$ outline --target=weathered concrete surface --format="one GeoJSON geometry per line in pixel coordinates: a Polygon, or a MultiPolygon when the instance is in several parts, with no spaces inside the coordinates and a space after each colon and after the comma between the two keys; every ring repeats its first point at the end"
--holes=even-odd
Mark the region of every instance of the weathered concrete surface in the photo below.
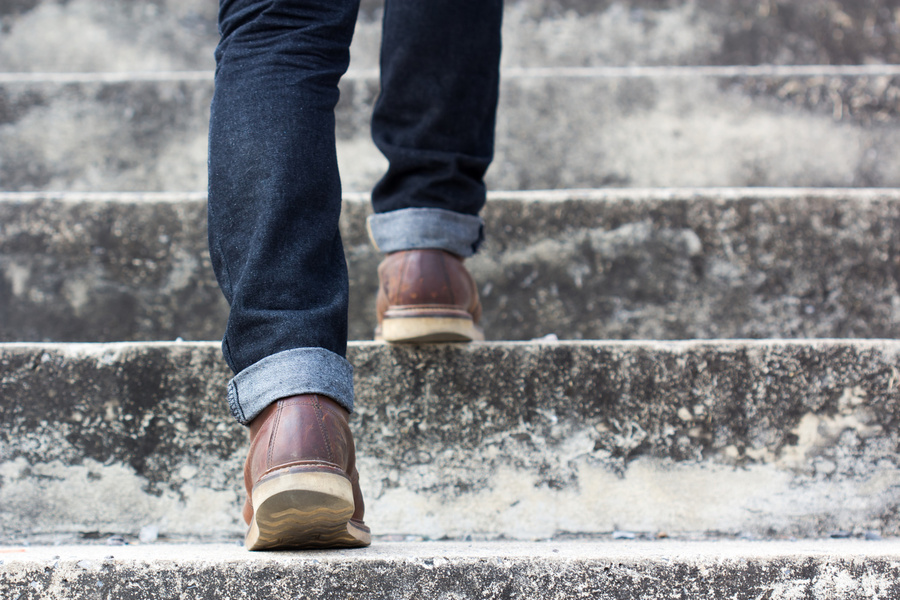
{"type": "MultiPolygon", "coordinates": [[[[465,537],[545,538],[562,534],[601,534],[621,530],[671,535],[826,536],[834,532],[900,534],[900,468],[898,456],[900,401],[899,343],[886,341],[478,344],[395,347],[373,343],[353,343],[348,357],[356,368],[357,413],[353,421],[369,523],[376,534],[408,534],[419,538],[465,537]]],[[[221,391],[228,376],[215,344],[0,345],[0,535],[5,542],[136,533],[152,524],[170,539],[239,537],[240,473],[245,433],[227,417],[221,391]]]]}
{"type": "MultiPolygon", "coordinates": [[[[872,67],[735,68],[522,70],[509,72],[503,84],[498,119],[496,159],[487,179],[493,189],[535,189],[589,187],[756,186],[900,186],[900,156],[896,141],[900,127],[900,66],[872,67]]],[[[52,76],[0,75],[0,190],[167,191],[203,190],[206,186],[208,108],[212,91],[210,73],[182,73],[52,76]]],[[[385,162],[370,140],[368,122],[378,86],[375,78],[360,74],[345,78],[337,114],[338,152],[345,190],[368,191],[384,172],[385,162]]]]}
{"type": "Polygon", "coordinates": [[[211,74],[176,74],[177,79],[135,81],[129,80],[65,83],[31,82],[9,83],[0,87],[0,189],[137,190],[204,190],[206,186],[206,165],[209,106],[212,92],[211,74]]]}
{"type": "MultiPolygon", "coordinates": [[[[847,337],[900,338],[900,190],[717,190],[632,190],[493,193],[485,210],[487,241],[482,253],[467,262],[480,285],[489,339],[525,340],[554,334],[563,339],[637,339],[847,337]]],[[[204,194],[16,194],[0,194],[0,341],[37,341],[213,340],[221,338],[228,309],[212,275],[206,248],[204,194]]],[[[350,338],[370,340],[375,324],[376,267],[381,257],[369,243],[364,224],[369,208],[366,196],[350,195],[345,199],[342,226],[351,279],[350,338]]]]}
{"type": "MultiPolygon", "coordinates": [[[[616,1],[552,0],[507,0],[504,24],[504,64],[508,66],[583,66],[688,64],[863,64],[900,62],[900,29],[897,25],[896,3],[889,0],[768,0],[762,3],[739,0],[638,0],[616,1]]],[[[0,3],[0,53],[3,70],[36,72],[212,69],[214,47],[217,42],[216,3],[204,0],[35,0],[5,0],[0,3]]],[[[377,62],[383,1],[364,0],[351,52],[353,68],[374,68],[377,62]]]]}
{"type": "Polygon", "coordinates": [[[894,187],[900,182],[900,170],[893,166],[897,150],[897,102],[894,90],[900,80],[890,76],[830,76],[826,70],[802,75],[779,73],[778,69],[707,71],[687,68],[683,70],[598,71],[596,77],[545,71],[546,79],[523,72],[521,78],[509,78],[503,88],[498,124],[497,155],[488,180],[493,189],[525,189],[617,187],[741,186],[894,187]]]}
{"type": "Polygon", "coordinates": [[[105,201],[89,195],[71,202],[72,196],[30,197],[5,196],[0,201],[0,324],[0,340],[122,341],[136,339],[219,339],[223,332],[228,308],[214,278],[206,246],[206,194],[150,195],[129,195],[130,203],[105,201]]]}
{"type": "Polygon", "coordinates": [[[693,600],[699,598],[727,598],[735,600],[793,600],[800,597],[821,600],[849,600],[896,597],[900,592],[899,544],[895,542],[865,542],[738,543],[725,541],[712,543],[647,542],[588,543],[581,542],[513,543],[384,543],[354,551],[249,553],[234,546],[200,545],[137,547],[47,547],[0,550],[0,594],[8,598],[52,600],[94,598],[140,600],[159,597],[252,599],[315,598],[323,600],[358,598],[394,600],[430,598],[487,600],[515,598],[615,600],[693,600]]]}

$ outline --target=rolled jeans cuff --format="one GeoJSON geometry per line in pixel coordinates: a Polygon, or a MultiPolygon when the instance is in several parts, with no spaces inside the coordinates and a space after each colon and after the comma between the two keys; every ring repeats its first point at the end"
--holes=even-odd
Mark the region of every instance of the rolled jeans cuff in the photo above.
{"type": "Polygon", "coordinates": [[[480,217],[437,208],[408,208],[369,216],[367,224],[371,240],[378,250],[385,253],[416,249],[441,249],[463,257],[473,256],[483,240],[483,221],[480,217]]]}
{"type": "Polygon", "coordinates": [[[232,415],[242,424],[247,425],[270,404],[280,399],[301,394],[320,394],[333,399],[349,412],[353,412],[353,367],[346,359],[328,350],[321,348],[298,348],[281,352],[267,357],[242,370],[229,382],[227,396],[232,415]]]}

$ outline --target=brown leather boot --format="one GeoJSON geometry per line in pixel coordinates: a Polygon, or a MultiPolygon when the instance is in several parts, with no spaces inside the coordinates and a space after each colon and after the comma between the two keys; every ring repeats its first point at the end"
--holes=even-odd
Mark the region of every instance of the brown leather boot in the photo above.
{"type": "Polygon", "coordinates": [[[390,342],[463,342],[484,340],[484,335],[478,324],[481,314],[481,307],[475,283],[459,257],[443,250],[424,249],[401,251],[389,254],[378,267],[380,285],[376,303],[378,323],[374,339],[390,342]]]}
{"type": "Polygon", "coordinates": [[[251,550],[282,548],[330,548],[367,546],[371,543],[370,529],[363,523],[364,506],[355,463],[355,449],[348,423],[348,412],[334,401],[322,395],[301,395],[282,399],[269,406],[250,423],[250,448],[244,471],[244,480],[248,495],[243,517],[250,527],[245,539],[245,546],[251,550]]]}

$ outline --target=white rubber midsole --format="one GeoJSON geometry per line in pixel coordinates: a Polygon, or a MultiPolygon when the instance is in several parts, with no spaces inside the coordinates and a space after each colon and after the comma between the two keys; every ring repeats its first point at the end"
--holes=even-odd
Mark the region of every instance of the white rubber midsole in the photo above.
{"type": "Polygon", "coordinates": [[[255,513],[263,502],[279,493],[291,491],[307,491],[319,493],[334,497],[353,505],[353,496],[352,485],[347,478],[337,474],[313,471],[282,474],[260,483],[253,489],[252,500],[255,513]]]}
{"type": "Polygon", "coordinates": [[[484,332],[469,319],[441,317],[408,317],[406,318],[384,318],[381,324],[379,339],[388,342],[420,341],[435,342],[445,341],[449,342],[484,341],[484,332]]]}

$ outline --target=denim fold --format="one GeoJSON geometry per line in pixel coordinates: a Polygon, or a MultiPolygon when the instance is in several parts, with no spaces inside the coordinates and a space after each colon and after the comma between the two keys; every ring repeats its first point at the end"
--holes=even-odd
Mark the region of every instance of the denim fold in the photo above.
{"type": "Polygon", "coordinates": [[[410,208],[390,212],[370,215],[367,220],[367,228],[372,242],[379,251],[386,254],[397,251],[419,249],[437,249],[444,250],[465,258],[474,255],[483,239],[483,220],[478,216],[468,215],[442,209],[424,208],[410,208]]]}
{"type": "Polygon", "coordinates": [[[352,413],[354,401],[353,380],[353,367],[345,358],[322,348],[297,348],[268,356],[238,373],[228,384],[227,397],[232,416],[242,424],[247,425],[272,402],[286,397],[304,394],[320,394],[330,398],[352,413]]]}

